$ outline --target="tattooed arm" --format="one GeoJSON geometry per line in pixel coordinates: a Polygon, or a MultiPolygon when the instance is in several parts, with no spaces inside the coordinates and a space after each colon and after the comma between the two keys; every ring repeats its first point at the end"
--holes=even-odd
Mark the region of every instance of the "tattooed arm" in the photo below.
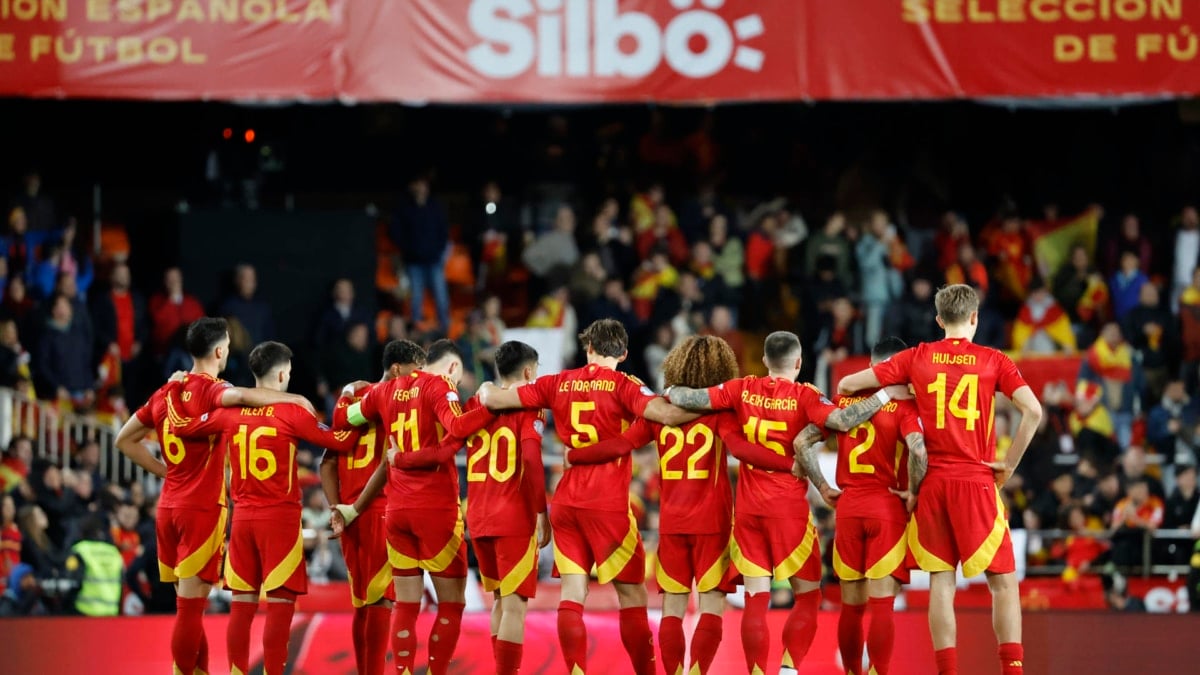
{"type": "Polygon", "coordinates": [[[711,410],[713,406],[707,389],[695,389],[687,387],[675,386],[670,388],[666,395],[669,402],[681,408],[689,410],[711,410]]]}
{"type": "Polygon", "coordinates": [[[875,395],[868,397],[849,406],[830,413],[824,424],[827,429],[838,431],[847,431],[867,420],[884,405],[891,400],[900,400],[912,397],[906,385],[894,385],[885,388],[875,395]]]}
{"type": "Polygon", "coordinates": [[[923,434],[914,432],[907,435],[905,440],[909,450],[908,466],[909,478],[909,490],[914,497],[918,494],[920,486],[924,479],[928,468],[928,458],[923,434]]]}
{"type": "Polygon", "coordinates": [[[829,485],[820,468],[818,459],[820,451],[824,449],[825,445],[822,433],[818,426],[810,424],[798,434],[793,443],[797,467],[803,475],[797,475],[797,478],[806,477],[817,488],[825,502],[832,508],[836,507],[837,500],[842,492],[829,485]]]}

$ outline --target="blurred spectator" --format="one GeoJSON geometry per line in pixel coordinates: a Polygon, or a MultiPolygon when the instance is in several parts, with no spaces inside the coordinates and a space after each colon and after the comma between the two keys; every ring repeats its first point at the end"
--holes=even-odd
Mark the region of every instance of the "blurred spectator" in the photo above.
{"type": "MultiPolygon", "coordinates": [[[[95,364],[94,354],[91,350],[95,340],[95,333],[89,310],[83,298],[80,294],[73,273],[61,272],[56,279],[55,294],[65,297],[70,303],[72,318],[72,329],[78,331],[86,338],[89,351],[89,360],[95,364]]],[[[48,316],[52,309],[53,294],[42,308],[48,316]]]]}
{"type": "Polygon", "coordinates": [[[1061,576],[1064,583],[1073,588],[1077,585],[1080,575],[1089,572],[1093,564],[1099,561],[1109,549],[1108,542],[1098,539],[1097,535],[1104,532],[1090,527],[1083,508],[1073,502],[1062,509],[1059,526],[1071,533],[1053,553],[1054,557],[1063,559],[1065,568],[1061,576]]]}
{"type": "Polygon", "coordinates": [[[991,240],[987,250],[988,255],[994,260],[995,277],[1002,295],[1007,299],[1018,302],[1023,301],[1028,293],[1030,283],[1034,275],[1031,246],[1024,223],[1019,216],[1010,213],[1003,218],[1000,229],[991,240]]]}
{"type": "Polygon", "coordinates": [[[153,355],[160,360],[166,356],[179,332],[195,321],[204,316],[204,309],[198,299],[184,292],[184,282],[181,269],[177,267],[170,267],[164,272],[162,289],[150,298],[148,308],[151,325],[151,346],[153,355]]]}
{"type": "Polygon", "coordinates": [[[852,256],[851,243],[846,233],[846,217],[838,211],[829,217],[822,228],[810,234],[805,245],[804,268],[805,273],[813,275],[821,258],[832,259],[834,273],[843,288],[852,288],[854,280],[851,270],[852,256]]]}
{"type": "Polygon", "coordinates": [[[38,248],[53,237],[53,233],[47,230],[31,230],[27,212],[19,206],[12,209],[8,215],[8,228],[0,242],[0,252],[7,261],[7,271],[9,280],[19,278],[28,281],[32,276],[36,265],[38,248]]]}
{"type": "Polygon", "coordinates": [[[142,553],[127,567],[125,577],[126,584],[142,603],[144,614],[170,614],[176,612],[176,596],[174,584],[161,582],[157,554],[157,544],[154,528],[149,526],[141,536],[142,544],[142,553]]]}
{"type": "Polygon", "coordinates": [[[42,616],[49,613],[41,597],[41,589],[33,567],[29,564],[21,563],[13,568],[7,579],[7,586],[0,598],[0,617],[42,616]]]}
{"type": "Polygon", "coordinates": [[[32,440],[27,436],[15,435],[11,439],[0,464],[0,483],[5,494],[11,494],[18,490],[23,502],[33,501],[34,496],[28,478],[32,468],[33,458],[33,447],[32,440]]]}
{"type": "Polygon", "coordinates": [[[573,363],[577,351],[579,323],[575,311],[570,302],[569,289],[564,285],[559,285],[540,300],[525,324],[530,327],[561,328],[563,337],[562,364],[554,364],[561,368],[573,363]]]}
{"type": "Polygon", "coordinates": [[[945,280],[947,284],[968,284],[976,287],[986,294],[989,290],[989,280],[986,267],[978,260],[975,248],[968,240],[959,244],[957,260],[945,270],[945,280]]]}
{"type": "Polygon", "coordinates": [[[35,469],[33,484],[38,505],[42,508],[48,520],[48,534],[56,546],[63,547],[68,540],[68,534],[76,524],[76,519],[86,512],[86,502],[92,498],[91,487],[91,479],[89,474],[75,474],[71,469],[61,469],[56,465],[47,463],[40,471],[35,469]]]}
{"type": "Polygon", "coordinates": [[[1130,479],[1126,487],[1127,496],[1118,502],[1113,512],[1111,529],[1113,546],[1113,562],[1119,566],[1141,566],[1143,562],[1144,537],[1146,533],[1152,533],[1163,525],[1164,505],[1162,499],[1150,493],[1149,487],[1145,477],[1130,479]]]}
{"type": "Polygon", "coordinates": [[[934,239],[934,246],[936,253],[936,264],[939,269],[946,270],[958,262],[960,248],[963,243],[970,243],[970,234],[968,225],[961,215],[953,211],[948,211],[943,214],[939,229],[934,239]]]}
{"type": "Polygon", "coordinates": [[[1050,489],[1042,492],[1034,498],[1025,514],[1027,529],[1052,529],[1059,527],[1059,516],[1067,508],[1074,504],[1074,484],[1073,473],[1068,470],[1061,470],[1055,478],[1048,484],[1050,489]]]}
{"type": "Polygon", "coordinates": [[[1019,353],[1044,355],[1062,352],[1073,355],[1076,351],[1076,340],[1067,314],[1050,293],[1041,279],[1036,277],[1029,284],[1028,295],[1023,303],[1013,324],[1011,341],[1013,350],[1019,353]]]}
{"type": "Polygon", "coordinates": [[[666,204],[664,191],[661,183],[652,183],[645,192],[637,193],[630,202],[629,220],[633,226],[635,234],[639,236],[646,231],[655,227],[659,222],[661,218],[665,218],[670,229],[678,227],[675,215],[666,204]],[[660,214],[660,207],[665,207],[666,211],[660,214]]]}
{"type": "Polygon", "coordinates": [[[36,304],[27,292],[26,285],[23,279],[19,277],[10,278],[6,286],[2,305],[0,305],[0,316],[6,319],[11,319],[16,323],[19,334],[29,336],[36,327],[36,304]]]}
{"type": "Polygon", "coordinates": [[[104,522],[101,516],[92,514],[84,518],[81,528],[81,540],[72,546],[65,564],[68,575],[77,585],[71,606],[74,612],[86,616],[119,616],[124,574],[124,561],[120,551],[108,539],[104,522]]]}
{"type": "Polygon", "coordinates": [[[936,309],[933,302],[933,285],[929,279],[917,275],[910,281],[908,293],[891,305],[885,331],[889,335],[895,335],[911,345],[927,342],[935,341],[941,338],[941,331],[936,322],[936,309]]]}
{"type": "Polygon", "coordinates": [[[523,255],[525,265],[534,276],[538,278],[540,285],[538,291],[547,289],[550,276],[565,274],[579,259],[579,252],[575,237],[575,214],[569,206],[563,205],[558,209],[552,230],[541,235],[526,248],[523,255]]]}
{"type": "Polygon", "coordinates": [[[633,303],[633,312],[640,322],[646,322],[650,318],[661,290],[674,288],[679,280],[679,273],[671,264],[665,251],[658,249],[647,258],[635,274],[630,292],[633,303]]]}
{"type": "Polygon", "coordinates": [[[878,210],[872,214],[866,230],[856,243],[855,252],[859,271],[860,293],[864,318],[863,337],[865,344],[874,345],[882,335],[884,315],[889,304],[900,296],[902,280],[889,263],[890,245],[897,236],[894,228],[888,222],[886,213],[878,210]]]}
{"type": "Polygon", "coordinates": [[[13,198],[13,206],[22,209],[28,220],[28,226],[31,231],[47,232],[58,228],[57,211],[54,202],[41,191],[42,183],[40,173],[34,169],[23,175],[21,191],[13,198]]]}
{"type": "Polygon", "coordinates": [[[1084,497],[1083,502],[1089,517],[1100,521],[1105,529],[1111,528],[1113,522],[1112,517],[1118,502],[1122,496],[1120,480],[1116,472],[1109,472],[1100,476],[1097,482],[1095,490],[1092,494],[1084,497]]]}
{"type": "Polygon", "coordinates": [[[1169,376],[1169,361],[1175,357],[1177,338],[1175,329],[1176,321],[1169,311],[1161,306],[1158,288],[1152,283],[1145,283],[1140,290],[1139,304],[1129,311],[1123,323],[1123,331],[1138,354],[1145,379],[1146,406],[1160,398],[1166,381],[1169,376]]]}
{"type": "Polygon", "coordinates": [[[264,341],[275,339],[275,328],[270,304],[257,297],[257,277],[255,268],[248,264],[241,264],[236,267],[234,275],[234,292],[221,303],[217,311],[220,316],[237,321],[245,331],[250,345],[256,345],[264,341]]]}
{"type": "Polygon", "coordinates": [[[1097,323],[1105,320],[1109,303],[1108,286],[1093,267],[1087,249],[1081,245],[1072,246],[1069,261],[1060,267],[1053,280],[1053,294],[1058,303],[1068,313],[1076,338],[1076,344],[1086,346],[1094,339],[1097,323]]]}
{"type": "Polygon", "coordinates": [[[116,509],[114,522],[110,529],[111,542],[119,549],[125,568],[130,567],[141,552],[141,538],[137,528],[139,523],[139,512],[137,507],[129,501],[118,504],[116,509]]]}
{"type": "Polygon", "coordinates": [[[1074,405],[1068,421],[1075,448],[1079,453],[1089,453],[1108,465],[1116,458],[1121,450],[1116,441],[1116,427],[1111,412],[1105,404],[1101,385],[1088,380],[1079,380],[1074,393],[1074,405]]]}
{"type": "Polygon", "coordinates": [[[662,365],[667,354],[675,343],[674,334],[669,324],[660,324],[655,330],[653,340],[644,350],[644,358],[647,370],[651,375],[655,391],[662,392],[665,387],[662,365]]]}
{"type": "Polygon", "coordinates": [[[1117,323],[1108,323],[1102,328],[1100,336],[1086,353],[1078,377],[1098,383],[1102,387],[1105,405],[1113,415],[1117,443],[1122,447],[1127,447],[1131,439],[1134,410],[1140,401],[1140,392],[1144,382],[1140,366],[1134,359],[1132,349],[1123,336],[1117,323]]]}
{"type": "Polygon", "coordinates": [[[22,535],[16,523],[16,507],[14,498],[11,494],[5,493],[0,496],[0,586],[6,584],[13,569],[21,562],[22,535]]]}
{"type": "Polygon", "coordinates": [[[476,271],[480,289],[489,279],[488,269],[506,269],[509,263],[520,259],[520,251],[523,247],[521,226],[518,212],[519,206],[513,199],[504,195],[497,180],[487,180],[481,190],[479,200],[474,207],[472,215],[465,223],[463,237],[476,271]]]}
{"type": "Polygon", "coordinates": [[[107,482],[100,472],[100,445],[94,438],[87,438],[80,442],[78,449],[71,455],[71,470],[77,474],[87,474],[91,479],[94,492],[104,491],[107,482]]]}
{"type": "Polygon", "coordinates": [[[83,251],[76,248],[77,223],[73,217],[68,222],[61,235],[61,240],[49,244],[49,249],[44,258],[33,269],[33,285],[40,297],[49,297],[55,290],[60,274],[70,274],[75,279],[79,297],[85,298],[93,280],[94,272],[90,257],[83,251]]]}
{"type": "Polygon", "coordinates": [[[731,211],[718,194],[714,180],[706,180],[701,182],[695,195],[686,199],[682,205],[679,220],[679,224],[686,238],[690,242],[698,241],[706,237],[711,237],[711,224],[715,219],[720,218],[727,223],[731,211]]]}
{"type": "Polygon", "coordinates": [[[1120,460],[1120,475],[1123,489],[1128,492],[1131,484],[1136,481],[1143,480],[1147,483],[1149,493],[1161,500],[1165,499],[1165,491],[1162,482],[1157,478],[1147,474],[1147,455],[1144,449],[1138,445],[1131,445],[1123,453],[1120,460]]]}
{"type": "MultiPolygon", "coordinates": [[[[129,267],[123,263],[116,263],[110,274],[108,284],[99,288],[89,298],[90,312],[96,340],[97,351],[102,355],[106,352],[116,355],[120,359],[124,385],[129,389],[137,379],[137,371],[134,363],[141,353],[146,336],[146,307],[142,295],[131,288],[129,267]]],[[[141,399],[140,392],[134,391],[132,396],[136,401],[141,399]]]]}
{"type": "Polygon", "coordinates": [[[615,200],[609,199],[593,221],[593,240],[589,244],[599,255],[604,268],[610,277],[622,279],[628,278],[638,264],[637,255],[633,248],[633,234],[629,227],[620,227],[616,220],[618,214],[615,200]]]}
{"type": "Polygon", "coordinates": [[[431,196],[429,178],[420,174],[411,180],[397,210],[390,229],[391,239],[401,253],[410,280],[412,315],[414,323],[421,324],[424,316],[425,290],[429,289],[434,298],[439,328],[444,331],[449,329],[449,295],[443,268],[449,252],[449,225],[445,211],[440,202],[431,196]]]}
{"type": "Polygon", "coordinates": [[[633,311],[633,300],[625,288],[625,284],[619,278],[610,278],[605,282],[603,295],[594,302],[588,309],[588,323],[601,318],[612,318],[619,321],[627,327],[638,325],[639,321],[633,311]]]}
{"type": "Polygon", "coordinates": [[[687,241],[675,223],[671,210],[665,205],[660,205],[655,212],[655,219],[651,227],[641,231],[637,236],[636,243],[636,249],[640,258],[646,258],[652,250],[665,250],[671,263],[677,266],[682,266],[688,262],[689,250],[687,241]]]}
{"type": "MultiPolygon", "coordinates": [[[[1166,529],[1190,529],[1193,518],[1200,506],[1200,493],[1197,489],[1197,471],[1195,463],[1176,466],[1176,486],[1166,502],[1162,527],[1166,529]]],[[[1187,564],[1192,554],[1191,540],[1185,539],[1170,539],[1162,542],[1162,552],[1165,564],[1187,564]]]]}
{"type": "Polygon", "coordinates": [[[572,271],[570,282],[571,300],[573,305],[583,307],[589,304],[602,294],[604,283],[608,277],[598,253],[594,251],[590,251],[582,256],[579,262],[572,271]]]}
{"type": "Polygon", "coordinates": [[[40,579],[55,577],[60,573],[64,558],[58,545],[50,538],[48,530],[49,521],[45,511],[39,505],[27,504],[18,510],[17,519],[22,535],[21,561],[31,566],[36,576],[40,579]]]}
{"type": "Polygon", "coordinates": [[[314,340],[315,345],[319,348],[331,346],[343,341],[348,328],[355,324],[369,324],[369,318],[365,310],[355,305],[355,288],[349,279],[342,278],[335,281],[331,294],[331,302],[323,311],[318,320],[314,340]]]}
{"type": "Polygon", "coordinates": [[[1200,383],[1200,266],[1193,273],[1192,284],[1181,293],[1179,310],[1181,322],[1182,361],[1180,369],[1180,377],[1185,381],[1188,391],[1196,391],[1200,383]]]}
{"type": "Polygon", "coordinates": [[[978,327],[973,341],[978,344],[998,349],[1005,349],[1009,346],[1010,331],[1004,317],[997,308],[995,302],[989,301],[989,293],[985,288],[972,284],[980,297],[980,307],[978,311],[978,327]]]}
{"type": "Polygon", "coordinates": [[[494,379],[494,350],[500,343],[502,333],[493,333],[482,310],[474,310],[468,315],[466,331],[456,341],[462,353],[465,370],[473,374],[476,383],[494,379]]]}
{"type": "Polygon", "coordinates": [[[506,326],[504,321],[501,316],[501,310],[502,308],[500,300],[497,296],[493,295],[487,297],[482,304],[484,322],[487,336],[490,343],[497,346],[504,340],[504,334],[506,330],[506,326]]]}
{"type": "Polygon", "coordinates": [[[1121,259],[1124,253],[1133,252],[1141,262],[1141,270],[1149,275],[1152,266],[1153,252],[1151,243],[1148,237],[1141,233],[1140,222],[1136,214],[1130,213],[1123,217],[1119,233],[1112,239],[1107,242],[1103,259],[1103,272],[1110,277],[1120,269],[1121,259]]]}
{"type": "Polygon", "coordinates": [[[714,301],[736,307],[740,304],[745,280],[745,253],[741,239],[730,236],[728,219],[724,215],[718,214],[711,219],[708,228],[708,243],[712,250],[714,270],[721,283],[714,301]]]}
{"type": "Polygon", "coordinates": [[[1140,261],[1132,251],[1127,251],[1122,254],[1119,270],[1114,274],[1109,283],[1112,299],[1115,319],[1119,322],[1124,321],[1125,317],[1139,302],[1143,285],[1150,282],[1140,268],[1140,261]]]}
{"type": "Polygon", "coordinates": [[[765,305],[768,280],[774,276],[775,240],[778,224],[774,216],[768,215],[761,219],[747,237],[745,248],[745,305],[746,313],[742,324],[749,330],[758,330],[764,326],[767,317],[765,305]]]}
{"type": "Polygon", "coordinates": [[[96,379],[91,364],[91,343],[80,324],[74,321],[71,304],[67,296],[57,295],[51,300],[51,314],[36,350],[34,374],[39,397],[46,400],[69,400],[78,407],[89,407],[94,401],[94,387],[96,379]]]}
{"type": "Polygon", "coordinates": [[[1188,441],[1192,430],[1200,419],[1200,407],[1188,396],[1182,380],[1173,380],[1165,385],[1161,401],[1150,410],[1147,420],[1146,429],[1147,440],[1168,463],[1176,463],[1182,465],[1194,463],[1196,458],[1188,441]]]}
{"type": "Polygon", "coordinates": [[[350,382],[372,380],[375,375],[376,366],[373,361],[370,347],[368,326],[364,323],[356,323],[349,326],[341,340],[321,350],[320,376],[318,382],[318,395],[328,400],[326,411],[332,411],[336,393],[341,387],[350,382]]]}
{"type": "Polygon", "coordinates": [[[4,387],[25,390],[32,379],[32,374],[29,367],[31,360],[31,356],[20,344],[16,323],[10,319],[2,319],[0,323],[0,387],[4,387]]]}
{"type": "Polygon", "coordinates": [[[830,391],[831,368],[852,355],[863,354],[866,350],[862,335],[862,328],[857,316],[857,311],[848,298],[842,297],[831,301],[830,312],[823,321],[813,348],[817,356],[816,373],[814,382],[821,391],[830,391]]]}
{"type": "Polygon", "coordinates": [[[711,314],[705,334],[721,338],[729,344],[735,355],[740,369],[745,360],[745,341],[741,333],[737,330],[732,309],[723,305],[712,306],[711,314]]]}
{"type": "Polygon", "coordinates": [[[693,314],[707,314],[712,305],[709,298],[702,288],[698,278],[691,271],[681,274],[675,287],[661,289],[655,301],[650,321],[651,325],[670,324],[674,333],[676,343],[695,333],[696,329],[691,326],[691,318],[693,314]]]}
{"type": "Polygon", "coordinates": [[[1173,252],[1172,285],[1171,305],[1173,312],[1178,309],[1180,294],[1190,284],[1200,256],[1200,215],[1194,206],[1188,205],[1181,210],[1179,218],[1179,229],[1175,236],[1173,252]]]}

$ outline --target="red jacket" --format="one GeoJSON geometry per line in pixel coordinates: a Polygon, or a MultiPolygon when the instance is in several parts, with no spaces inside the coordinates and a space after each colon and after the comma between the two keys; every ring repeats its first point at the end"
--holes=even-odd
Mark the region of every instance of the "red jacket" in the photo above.
{"type": "Polygon", "coordinates": [[[205,316],[204,310],[200,302],[193,296],[185,294],[179,303],[172,302],[164,293],[158,293],[151,297],[149,304],[149,312],[151,324],[151,345],[156,355],[165,355],[171,346],[171,340],[179,329],[205,316]]]}

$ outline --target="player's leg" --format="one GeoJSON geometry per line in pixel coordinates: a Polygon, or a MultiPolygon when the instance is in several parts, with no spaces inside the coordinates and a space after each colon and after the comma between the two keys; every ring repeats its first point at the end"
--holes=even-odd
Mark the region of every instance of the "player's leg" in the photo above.
{"type": "Polygon", "coordinates": [[[392,569],[395,603],[392,610],[389,640],[392,652],[395,672],[399,675],[411,675],[415,670],[417,639],[415,630],[421,602],[424,592],[424,582],[423,573],[419,567],[419,554],[418,543],[410,526],[411,511],[392,510],[387,512],[385,523],[389,558],[392,569]]]}
{"type": "Polygon", "coordinates": [[[956,627],[953,607],[956,581],[956,565],[960,558],[956,535],[959,524],[952,520],[956,514],[972,507],[968,496],[957,490],[953,483],[935,476],[928,476],[922,486],[921,494],[909,524],[907,534],[908,545],[919,567],[930,574],[930,601],[928,619],[939,675],[957,674],[956,627]]]}
{"type": "Polygon", "coordinates": [[[393,601],[386,599],[382,599],[377,602],[365,607],[366,612],[365,641],[363,648],[364,667],[359,670],[366,675],[383,675],[386,668],[386,658],[389,642],[389,630],[393,606],[393,601]]]}
{"type": "Polygon", "coordinates": [[[659,644],[662,664],[667,675],[680,675],[685,671],[686,641],[683,626],[683,618],[686,612],[690,597],[690,593],[679,593],[669,592],[663,594],[662,616],[659,626],[659,644]]]}
{"type": "Polygon", "coordinates": [[[708,673],[723,636],[723,614],[726,603],[726,588],[700,593],[698,602],[700,613],[691,646],[689,673],[698,671],[702,675],[708,673]]]}
{"type": "Polygon", "coordinates": [[[263,661],[265,674],[284,673],[286,667],[291,624],[294,615],[296,594],[283,587],[268,591],[268,602],[263,637],[263,661]]]}
{"type": "Polygon", "coordinates": [[[742,644],[748,673],[766,673],[769,654],[770,634],[767,618],[769,607],[773,565],[771,556],[769,529],[762,518],[752,515],[743,515],[735,518],[731,541],[731,555],[734,566],[744,579],[745,604],[740,628],[742,644]]]}
{"type": "Polygon", "coordinates": [[[250,634],[254,618],[257,612],[259,603],[259,594],[256,590],[250,593],[235,593],[232,598],[229,621],[227,625],[226,640],[230,671],[232,675],[246,675],[249,671],[250,634]]]}
{"type": "Polygon", "coordinates": [[[515,675],[519,672],[523,655],[525,619],[528,599],[536,596],[537,584],[537,561],[538,549],[535,535],[531,533],[527,536],[510,536],[489,538],[482,547],[476,547],[482,577],[486,568],[497,593],[496,607],[500,609],[499,613],[494,612],[494,651],[496,663],[496,672],[505,675],[515,675]]]}
{"type": "Polygon", "coordinates": [[[500,597],[498,604],[502,609],[500,624],[498,628],[496,646],[496,663],[498,675],[515,675],[519,672],[523,655],[524,630],[528,600],[518,594],[514,593],[500,597]]]}
{"type": "Polygon", "coordinates": [[[583,608],[588,593],[591,569],[595,563],[577,508],[568,506],[557,506],[549,511],[553,534],[552,544],[555,561],[555,572],[561,577],[560,598],[557,617],[557,628],[560,646],[567,672],[571,675],[586,672],[587,632],[583,617],[583,608]]]}
{"type": "Polygon", "coordinates": [[[159,516],[162,526],[158,527],[160,539],[160,572],[163,580],[176,580],[177,614],[172,636],[172,655],[176,671],[183,674],[208,673],[206,636],[203,625],[203,617],[213,583],[218,579],[225,535],[226,510],[222,507],[211,510],[190,510],[171,509],[159,516]]]}
{"type": "Polygon", "coordinates": [[[931,635],[939,675],[957,675],[956,628],[954,609],[954,600],[956,588],[956,576],[954,570],[934,572],[930,574],[930,594],[928,615],[931,635]]]}
{"type": "Polygon", "coordinates": [[[820,582],[822,571],[820,550],[815,520],[810,513],[807,521],[786,520],[772,528],[772,550],[777,559],[782,561],[775,566],[775,578],[788,578],[796,599],[784,625],[783,636],[784,652],[782,662],[784,666],[798,669],[808,653],[816,634],[817,622],[821,599],[820,582]]]}
{"type": "Polygon", "coordinates": [[[500,626],[503,615],[503,608],[501,602],[501,596],[498,589],[493,592],[493,606],[489,617],[490,631],[490,637],[494,657],[496,651],[500,626]]]}
{"type": "Polygon", "coordinates": [[[656,565],[656,576],[659,587],[663,593],[663,615],[659,623],[658,638],[662,665],[667,675],[676,675],[685,671],[686,643],[683,627],[683,620],[690,597],[692,579],[696,576],[692,564],[692,539],[688,535],[660,534],[656,565]]]}
{"type": "Polygon", "coordinates": [[[882,517],[865,522],[863,543],[866,553],[863,565],[867,579],[866,590],[869,597],[867,604],[870,620],[867,632],[867,650],[874,673],[878,675],[888,675],[894,647],[894,603],[902,582],[906,584],[910,575],[905,563],[908,557],[906,514],[897,502],[891,517],[882,517]]]}
{"type": "Polygon", "coordinates": [[[386,529],[383,508],[373,508],[358,518],[353,527],[347,529],[343,535],[342,548],[350,580],[352,602],[354,606],[354,642],[357,671],[365,675],[382,675],[385,669],[394,592],[386,542],[386,529]]]}
{"type": "Polygon", "coordinates": [[[584,514],[592,554],[598,562],[597,575],[599,583],[613,582],[619,601],[619,627],[623,645],[629,657],[635,673],[652,675],[656,672],[654,644],[647,613],[648,600],[645,585],[645,553],[636,520],[631,512],[624,514],[605,512],[592,512],[584,514]]]}
{"type": "Polygon", "coordinates": [[[691,645],[689,673],[708,673],[722,638],[723,628],[722,616],[726,602],[726,595],[737,587],[731,583],[730,570],[730,532],[727,527],[720,534],[688,535],[690,563],[686,574],[688,578],[695,578],[695,587],[698,593],[699,614],[691,645]]]}
{"type": "Polygon", "coordinates": [[[250,634],[253,621],[258,609],[263,572],[263,568],[251,521],[238,521],[232,528],[224,571],[226,587],[233,592],[229,622],[227,626],[226,639],[230,671],[234,675],[246,675],[249,671],[250,634]]]}
{"type": "Polygon", "coordinates": [[[971,577],[986,571],[993,601],[993,624],[999,646],[999,657],[1004,675],[1023,673],[1023,650],[1021,642],[1021,615],[1018,585],[1015,576],[1015,557],[1007,522],[1007,515],[999,493],[994,484],[981,485],[977,483],[961,482],[952,485],[954,498],[961,506],[952,516],[957,550],[962,553],[962,567],[964,576],[971,577]]]}
{"type": "Polygon", "coordinates": [[[462,549],[462,558],[460,570],[449,570],[431,574],[438,602],[437,611],[430,634],[429,649],[429,675],[440,675],[448,671],[460,636],[463,612],[465,608],[466,568],[465,549],[462,549]],[[441,576],[448,573],[454,574],[455,576],[441,576]],[[457,576],[461,572],[462,576],[457,576]]]}
{"type": "Polygon", "coordinates": [[[862,675],[862,659],[864,644],[863,620],[867,606],[867,583],[865,578],[851,581],[843,580],[840,583],[842,604],[838,625],[838,640],[843,666],[848,674],[862,675]]]}
{"type": "Polygon", "coordinates": [[[1023,656],[1021,612],[1018,582],[1013,572],[999,574],[987,573],[988,585],[992,595],[993,611],[993,625],[999,647],[999,655],[1003,675],[1021,675],[1023,671],[1023,656]]]}
{"type": "Polygon", "coordinates": [[[870,620],[867,636],[867,652],[876,675],[887,675],[890,671],[890,663],[894,648],[894,604],[896,595],[899,591],[900,585],[894,577],[889,576],[881,579],[871,579],[867,581],[868,605],[870,620]]]}

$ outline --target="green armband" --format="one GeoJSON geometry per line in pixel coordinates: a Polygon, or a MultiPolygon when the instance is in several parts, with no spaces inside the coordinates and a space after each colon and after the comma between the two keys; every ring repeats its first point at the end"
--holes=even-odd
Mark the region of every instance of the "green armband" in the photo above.
{"type": "Polygon", "coordinates": [[[360,402],[355,402],[348,407],[346,413],[348,423],[354,426],[360,426],[364,425],[369,421],[361,414],[361,406],[360,402]]]}

